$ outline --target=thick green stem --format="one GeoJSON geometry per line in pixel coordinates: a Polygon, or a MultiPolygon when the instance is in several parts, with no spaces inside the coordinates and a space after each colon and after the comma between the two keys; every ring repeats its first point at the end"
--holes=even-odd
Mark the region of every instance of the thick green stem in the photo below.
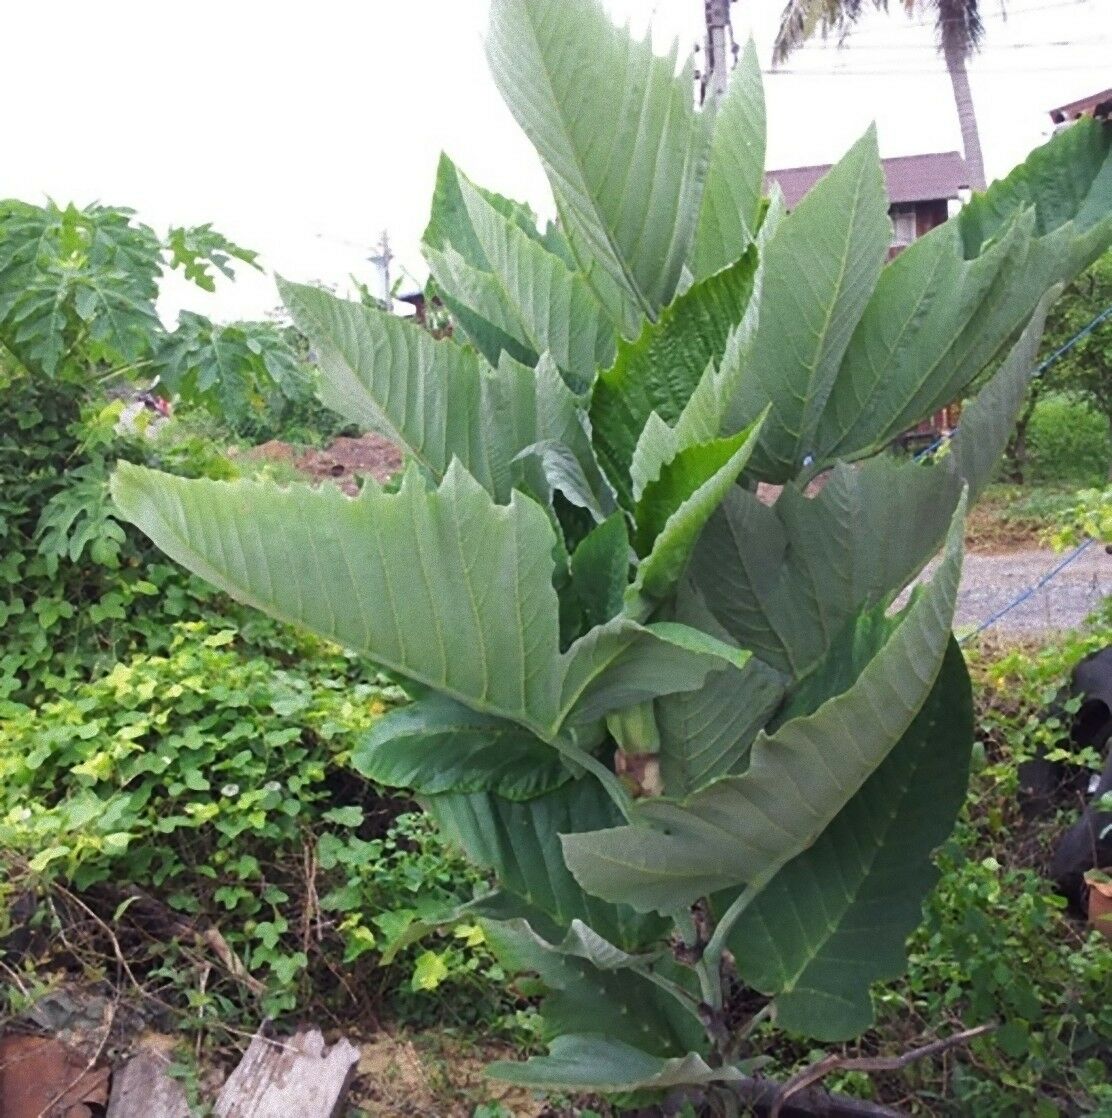
{"type": "Polygon", "coordinates": [[[760,874],[739,893],[718,922],[708,942],[703,958],[709,960],[717,968],[720,964],[726,940],[738,920],[750,905],[760,894],[781,867],[777,865],[760,874]]]}

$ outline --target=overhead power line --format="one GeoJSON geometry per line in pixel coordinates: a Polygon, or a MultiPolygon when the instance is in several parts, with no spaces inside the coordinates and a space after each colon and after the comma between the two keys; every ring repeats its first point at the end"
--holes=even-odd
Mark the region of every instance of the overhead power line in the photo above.
{"type": "MultiPolygon", "coordinates": [[[[863,69],[848,67],[797,69],[787,68],[763,69],[762,73],[769,77],[790,76],[804,76],[812,78],[847,77],[939,76],[945,74],[945,68],[941,66],[932,68],[902,66],[898,68],[877,68],[863,69]]],[[[1034,73],[1068,73],[1076,71],[1080,65],[1097,67],[1098,63],[1079,63],[1075,61],[1068,65],[1019,65],[1008,67],[977,66],[973,76],[996,75],[1005,76],[1034,73]]]]}
{"type": "MultiPolygon", "coordinates": [[[[877,34],[888,34],[894,31],[907,32],[915,32],[935,28],[936,22],[935,18],[917,19],[899,19],[894,13],[888,22],[882,25],[854,26],[846,30],[846,40],[848,41],[862,35],[877,34]]],[[[981,12],[982,21],[999,20],[1005,23],[1028,14],[1082,7],[1092,8],[1092,0],[1062,0],[1058,2],[1032,5],[1022,8],[1010,7],[1005,10],[981,12]]],[[[840,37],[835,34],[831,38],[840,37]]]]}

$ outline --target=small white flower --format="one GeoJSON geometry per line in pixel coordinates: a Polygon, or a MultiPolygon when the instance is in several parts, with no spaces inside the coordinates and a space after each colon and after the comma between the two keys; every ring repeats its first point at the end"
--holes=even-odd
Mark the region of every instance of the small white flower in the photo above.
{"type": "Polygon", "coordinates": [[[238,795],[240,790],[239,785],[232,783],[230,783],[223,786],[221,790],[223,796],[228,797],[232,797],[238,795]]]}

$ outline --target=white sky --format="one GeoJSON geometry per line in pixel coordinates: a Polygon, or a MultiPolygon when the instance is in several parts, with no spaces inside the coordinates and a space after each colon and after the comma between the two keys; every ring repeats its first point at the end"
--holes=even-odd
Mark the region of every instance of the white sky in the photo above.
{"type": "MultiPolygon", "coordinates": [[[[383,228],[388,228],[398,261],[418,283],[425,278],[419,248],[439,153],[444,148],[479,182],[550,211],[546,183],[530,148],[502,104],[486,69],[482,43],[488,0],[191,0],[153,4],[148,0],[6,0],[4,15],[5,60],[0,70],[0,104],[5,105],[0,197],[129,205],[154,226],[211,222],[230,237],[262,253],[266,267],[298,280],[322,280],[344,289],[350,272],[375,285],[377,272],[365,259],[383,228]]],[[[894,1],[892,16],[870,16],[842,50],[815,42],[793,56],[784,73],[766,76],[771,167],[833,161],[876,118],[883,156],[961,148],[951,91],[929,27],[908,20],[894,1]]],[[[1112,86],[1112,0],[1011,0],[1006,21],[995,0],[982,0],[988,30],[985,50],[970,66],[989,178],[1003,174],[1049,134],[1048,108],[1112,86]]],[[[271,278],[243,272],[212,296],[173,285],[162,309],[171,316],[182,305],[223,319],[261,315],[278,303],[271,278]]],[[[651,17],[657,38],[693,43],[701,36],[703,0],[605,0],[615,17],[643,28],[651,17]]],[[[752,33],[766,66],[782,0],[736,0],[733,19],[739,42],[752,33]]]]}

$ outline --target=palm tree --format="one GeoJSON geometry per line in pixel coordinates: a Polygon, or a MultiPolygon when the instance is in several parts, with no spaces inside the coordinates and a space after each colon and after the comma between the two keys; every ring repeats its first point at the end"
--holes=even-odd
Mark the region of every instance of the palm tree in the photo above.
{"type": "MultiPolygon", "coordinates": [[[[910,15],[928,11],[934,14],[939,45],[950,77],[962,135],[965,159],[972,188],[983,191],[986,183],[979,133],[966,65],[967,61],[978,48],[985,31],[977,0],[896,0],[910,15]]],[[[889,0],[789,0],[784,10],[774,48],[774,61],[781,62],[819,30],[824,37],[834,31],[842,41],[869,7],[888,11],[889,0]]]]}

